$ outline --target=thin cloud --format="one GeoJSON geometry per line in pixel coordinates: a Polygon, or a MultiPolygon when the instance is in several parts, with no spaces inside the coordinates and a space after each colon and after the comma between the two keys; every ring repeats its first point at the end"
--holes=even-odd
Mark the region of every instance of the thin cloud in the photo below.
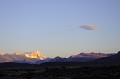
{"type": "Polygon", "coordinates": [[[86,30],[96,30],[97,28],[97,26],[95,25],[83,25],[79,27],[86,30]]]}

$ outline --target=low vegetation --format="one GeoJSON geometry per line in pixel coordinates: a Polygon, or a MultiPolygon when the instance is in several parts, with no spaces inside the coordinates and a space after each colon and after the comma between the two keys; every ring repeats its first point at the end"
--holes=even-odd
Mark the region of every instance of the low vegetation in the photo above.
{"type": "Polygon", "coordinates": [[[0,79],[119,79],[120,69],[120,65],[115,65],[113,66],[89,66],[75,67],[71,67],[73,66],[69,67],[65,66],[57,67],[43,67],[31,68],[15,69],[1,69],[0,72],[1,72],[0,75],[0,79]]]}

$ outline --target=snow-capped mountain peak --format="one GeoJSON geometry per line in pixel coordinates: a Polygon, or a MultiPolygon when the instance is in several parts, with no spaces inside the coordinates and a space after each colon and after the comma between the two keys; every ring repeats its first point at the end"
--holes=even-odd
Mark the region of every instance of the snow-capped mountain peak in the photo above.
{"type": "Polygon", "coordinates": [[[26,57],[30,58],[34,58],[42,60],[46,59],[46,58],[43,54],[38,51],[34,52],[33,52],[29,54],[25,54],[26,57]]]}

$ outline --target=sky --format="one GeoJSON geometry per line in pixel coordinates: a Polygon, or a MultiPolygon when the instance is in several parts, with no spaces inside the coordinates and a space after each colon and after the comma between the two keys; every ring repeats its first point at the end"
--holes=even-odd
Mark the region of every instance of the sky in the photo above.
{"type": "Polygon", "coordinates": [[[71,55],[75,55],[80,53],[81,52],[91,52],[112,53],[117,53],[120,49],[120,0],[0,0],[0,52],[14,53],[19,51],[24,52],[40,51],[42,53],[46,56],[49,57],[61,56],[62,57],[67,57],[71,55]]]}

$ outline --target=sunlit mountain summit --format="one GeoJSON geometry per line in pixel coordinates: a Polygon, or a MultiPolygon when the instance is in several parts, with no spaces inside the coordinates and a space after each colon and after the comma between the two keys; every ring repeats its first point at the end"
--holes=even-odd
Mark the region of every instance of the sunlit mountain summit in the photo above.
{"type": "Polygon", "coordinates": [[[42,60],[46,59],[46,56],[45,56],[41,53],[38,51],[34,52],[33,52],[29,54],[25,54],[26,57],[30,58],[34,58],[42,60]]]}

